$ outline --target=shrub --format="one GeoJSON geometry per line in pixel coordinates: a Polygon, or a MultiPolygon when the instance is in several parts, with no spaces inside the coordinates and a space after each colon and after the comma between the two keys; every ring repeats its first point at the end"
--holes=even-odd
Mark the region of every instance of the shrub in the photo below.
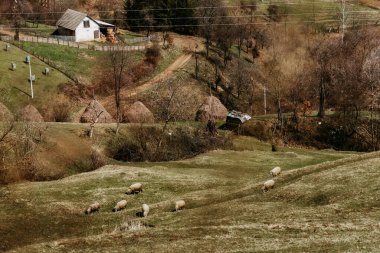
{"type": "Polygon", "coordinates": [[[73,101],[68,97],[61,93],[62,94],[54,95],[54,97],[50,97],[45,104],[41,109],[41,113],[46,121],[57,122],[68,122],[70,121],[73,108],[72,103],[73,105],[73,101]]]}
{"type": "Polygon", "coordinates": [[[109,143],[109,152],[114,159],[118,160],[134,162],[147,161],[165,161],[182,159],[192,157],[209,150],[226,147],[230,141],[229,138],[222,135],[217,136],[213,136],[203,129],[183,128],[177,128],[170,130],[164,131],[161,128],[153,127],[136,126],[131,128],[130,131],[131,136],[118,137],[109,143]]]}
{"type": "Polygon", "coordinates": [[[274,127],[272,123],[268,121],[260,121],[252,120],[242,125],[241,130],[241,134],[255,137],[260,140],[266,141],[270,141],[273,137],[273,127],[274,127]]]}
{"type": "Polygon", "coordinates": [[[7,123],[2,123],[0,131],[0,137],[4,137],[0,141],[0,183],[7,183],[16,182],[20,180],[35,180],[38,173],[38,169],[35,165],[34,155],[40,142],[44,141],[44,133],[47,125],[38,123],[29,123],[25,122],[22,124],[16,124],[12,121],[7,123]]]}
{"type": "Polygon", "coordinates": [[[153,46],[147,48],[145,54],[145,62],[146,62],[156,67],[158,63],[161,58],[161,51],[160,47],[158,43],[154,43],[153,46]]]}
{"type": "Polygon", "coordinates": [[[269,16],[272,20],[277,22],[281,20],[281,16],[280,9],[278,5],[270,4],[267,9],[268,13],[269,16]]]}
{"type": "Polygon", "coordinates": [[[68,166],[68,167],[72,172],[77,173],[87,172],[95,170],[107,164],[107,158],[99,147],[95,146],[94,145],[91,149],[90,155],[84,158],[82,158],[78,160],[72,161],[68,166]]]}

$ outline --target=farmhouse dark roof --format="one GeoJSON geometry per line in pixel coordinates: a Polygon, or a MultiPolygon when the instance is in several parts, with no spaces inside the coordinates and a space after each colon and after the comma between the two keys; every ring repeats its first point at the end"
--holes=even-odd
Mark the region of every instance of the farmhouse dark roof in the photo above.
{"type": "Polygon", "coordinates": [[[77,28],[84,18],[87,17],[87,14],[76,11],[71,9],[67,9],[66,11],[60,19],[58,20],[56,25],[73,31],[77,28]]]}

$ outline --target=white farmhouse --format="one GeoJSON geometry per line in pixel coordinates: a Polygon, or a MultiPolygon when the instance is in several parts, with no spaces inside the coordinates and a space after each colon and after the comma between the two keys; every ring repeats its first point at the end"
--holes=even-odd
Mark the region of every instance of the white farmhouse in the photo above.
{"type": "Polygon", "coordinates": [[[57,22],[58,31],[57,31],[58,35],[63,36],[68,36],[73,38],[72,40],[76,42],[91,41],[96,40],[100,38],[100,27],[98,23],[93,19],[86,14],[74,10],[68,9],[63,15],[57,22]]]}

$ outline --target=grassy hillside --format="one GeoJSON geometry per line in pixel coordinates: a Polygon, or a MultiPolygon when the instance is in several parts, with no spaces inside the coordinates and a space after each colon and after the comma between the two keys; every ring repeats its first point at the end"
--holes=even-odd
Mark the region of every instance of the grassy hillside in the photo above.
{"type": "MultiPolygon", "coordinates": [[[[10,51],[3,50],[5,47],[5,43],[0,42],[0,90],[0,101],[6,105],[14,112],[16,111],[30,102],[30,85],[28,80],[29,76],[29,69],[28,64],[24,63],[25,57],[29,54],[13,46],[11,47],[10,51]],[[9,70],[12,62],[16,63],[17,67],[16,71],[9,70]]],[[[51,69],[49,76],[43,75],[44,68],[48,66],[45,63],[33,57],[31,58],[32,66],[32,73],[36,75],[36,81],[34,84],[34,92],[35,98],[33,103],[38,104],[43,104],[52,94],[56,93],[57,85],[69,82],[71,80],[55,69],[51,69]]]]}
{"type": "Polygon", "coordinates": [[[0,235],[3,249],[12,249],[16,252],[65,252],[69,251],[88,252],[98,251],[115,252],[125,250],[129,252],[182,252],[222,252],[285,251],[290,252],[321,251],[372,251],[379,248],[379,176],[380,161],[377,154],[356,155],[348,153],[293,149],[285,149],[273,154],[269,146],[252,138],[238,137],[234,142],[234,150],[210,152],[192,159],[177,162],[110,165],[93,172],[73,176],[53,182],[33,183],[23,183],[0,188],[0,235]],[[264,194],[260,189],[261,183],[269,177],[269,169],[278,164],[285,170],[278,180],[275,189],[264,194]],[[144,183],[145,189],[141,195],[129,196],[124,194],[128,185],[136,181],[144,183]],[[85,207],[96,200],[102,204],[100,212],[87,216],[83,214],[85,207]],[[151,214],[146,218],[137,218],[135,214],[143,202],[151,205],[151,214]],[[173,213],[173,201],[182,198],[186,200],[188,208],[178,213],[173,213]],[[127,209],[117,213],[110,212],[115,203],[124,198],[129,201],[127,209]],[[148,227],[130,226],[128,231],[120,231],[123,224],[134,221],[152,225],[148,227]]]}
{"type": "MultiPolygon", "coordinates": [[[[331,0],[323,1],[320,0],[314,1],[303,0],[299,1],[290,1],[277,0],[273,1],[257,1],[257,10],[259,11],[258,15],[267,14],[267,9],[270,4],[274,4],[280,7],[281,11],[280,12],[283,17],[283,22],[291,23],[300,22],[311,25],[315,22],[318,27],[323,27],[330,28],[328,27],[339,28],[339,20],[340,6],[339,1],[329,1],[331,0]]],[[[354,24],[365,24],[369,23],[373,24],[378,22],[380,15],[380,11],[373,8],[370,4],[352,1],[347,4],[346,11],[348,12],[347,25],[350,26],[354,24]]],[[[238,5],[240,1],[234,0],[225,0],[226,5],[238,5]]]]}

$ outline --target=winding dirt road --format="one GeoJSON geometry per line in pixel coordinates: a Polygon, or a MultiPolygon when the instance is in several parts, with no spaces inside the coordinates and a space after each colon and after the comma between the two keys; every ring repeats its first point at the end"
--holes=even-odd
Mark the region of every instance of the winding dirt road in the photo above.
{"type": "MultiPolygon", "coordinates": [[[[173,63],[158,75],[136,87],[130,88],[123,88],[121,91],[121,96],[123,99],[134,96],[145,91],[150,89],[156,84],[165,80],[166,80],[172,76],[174,72],[185,67],[192,57],[192,52],[196,51],[199,52],[204,49],[201,39],[199,38],[189,36],[185,36],[170,34],[173,38],[173,43],[177,46],[182,47],[183,53],[178,57],[177,57],[173,63]]],[[[114,99],[113,94],[101,100],[101,103],[107,108],[113,107],[114,99]]]]}

